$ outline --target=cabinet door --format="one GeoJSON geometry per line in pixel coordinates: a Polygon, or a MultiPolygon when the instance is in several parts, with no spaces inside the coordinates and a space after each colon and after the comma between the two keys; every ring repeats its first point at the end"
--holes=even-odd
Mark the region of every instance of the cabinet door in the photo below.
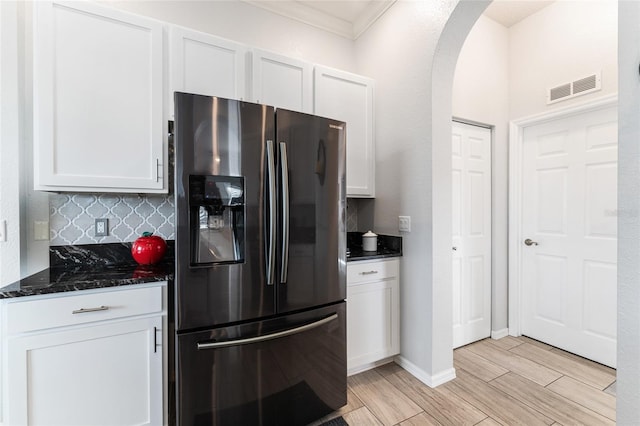
{"type": "Polygon", "coordinates": [[[252,57],[252,101],[290,110],[308,113],[312,113],[313,106],[312,101],[313,91],[312,72],[313,66],[309,63],[279,55],[270,52],[254,49],[252,57]]]}
{"type": "Polygon", "coordinates": [[[347,122],[346,136],[347,144],[347,197],[373,197],[375,193],[375,159],[373,133],[373,80],[368,78],[329,68],[316,66],[314,72],[314,114],[347,122]]]}
{"type": "Polygon", "coordinates": [[[347,324],[347,365],[349,373],[354,373],[360,371],[364,365],[395,355],[399,353],[399,292],[398,279],[381,280],[357,285],[347,285],[347,307],[348,311],[347,324]]]}
{"type": "Polygon", "coordinates": [[[174,116],[173,97],[176,91],[241,100],[245,99],[245,66],[248,49],[243,45],[207,34],[175,26],[171,30],[171,73],[170,116],[174,116]]]}
{"type": "Polygon", "coordinates": [[[87,2],[60,3],[54,2],[34,2],[34,159],[35,189],[57,191],[63,190],[113,192],[166,192],[163,181],[164,170],[163,97],[163,40],[161,23],[87,2]]]}
{"type": "Polygon", "coordinates": [[[119,322],[106,325],[90,326],[64,331],[10,338],[7,342],[8,366],[6,371],[9,394],[6,420],[8,424],[51,425],[162,425],[162,349],[156,346],[156,338],[161,341],[162,318],[157,317],[119,322]]]}

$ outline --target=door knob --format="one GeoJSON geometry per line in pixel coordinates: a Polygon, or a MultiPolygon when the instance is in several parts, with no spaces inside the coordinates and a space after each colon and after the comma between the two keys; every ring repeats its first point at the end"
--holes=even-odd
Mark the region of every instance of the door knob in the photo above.
{"type": "Polygon", "coordinates": [[[530,246],[534,245],[537,246],[538,244],[539,243],[530,239],[527,239],[524,241],[525,245],[530,246]]]}

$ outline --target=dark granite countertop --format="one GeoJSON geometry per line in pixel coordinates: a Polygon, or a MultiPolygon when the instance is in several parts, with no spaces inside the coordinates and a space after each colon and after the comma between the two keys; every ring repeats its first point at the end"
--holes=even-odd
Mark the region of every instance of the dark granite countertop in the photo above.
{"type": "Polygon", "coordinates": [[[155,265],[139,265],[132,261],[130,253],[131,243],[86,245],[78,246],[61,246],[51,247],[50,251],[51,267],[6,286],[0,288],[0,299],[101,288],[139,284],[153,282],[174,280],[173,244],[170,242],[163,261],[155,265]]]}
{"type": "Polygon", "coordinates": [[[393,257],[398,257],[402,256],[402,237],[397,236],[385,235],[379,234],[377,240],[377,249],[375,252],[371,251],[363,251],[362,246],[362,236],[365,232],[347,232],[347,240],[348,254],[347,261],[356,261],[378,259],[393,257]]]}
{"type": "MultiPolygon", "coordinates": [[[[100,244],[73,246],[51,246],[50,251],[50,261],[51,267],[47,269],[0,288],[0,299],[83,290],[121,286],[163,281],[172,281],[174,277],[174,241],[167,241],[168,245],[163,261],[155,265],[139,265],[133,261],[130,254],[131,243],[100,244]]],[[[362,250],[362,232],[348,232],[347,237],[349,252],[348,261],[358,261],[402,256],[402,237],[379,234],[377,252],[366,252],[362,250]]]]}

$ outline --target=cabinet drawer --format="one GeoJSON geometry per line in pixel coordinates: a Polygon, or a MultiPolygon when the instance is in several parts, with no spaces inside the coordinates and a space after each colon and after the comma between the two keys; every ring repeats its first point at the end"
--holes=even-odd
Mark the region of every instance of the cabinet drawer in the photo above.
{"type": "Polygon", "coordinates": [[[114,291],[109,291],[86,294],[76,294],[67,296],[34,300],[7,304],[6,309],[7,328],[8,334],[13,334],[43,329],[80,324],[159,312],[162,312],[162,287],[156,286],[114,291]]]}
{"type": "Polygon", "coordinates": [[[350,285],[363,282],[374,281],[390,278],[397,277],[398,273],[398,259],[393,259],[391,260],[385,260],[362,262],[352,262],[347,264],[347,284],[350,285]]]}

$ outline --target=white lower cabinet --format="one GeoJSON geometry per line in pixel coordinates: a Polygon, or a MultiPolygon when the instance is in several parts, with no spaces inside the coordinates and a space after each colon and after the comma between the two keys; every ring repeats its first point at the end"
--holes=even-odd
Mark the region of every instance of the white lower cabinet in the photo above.
{"type": "Polygon", "coordinates": [[[13,334],[3,325],[3,352],[4,422],[9,425],[163,425],[163,349],[164,312],[162,304],[164,285],[151,287],[90,293],[80,292],[50,299],[55,309],[40,311],[33,309],[49,299],[18,298],[2,304],[2,317],[4,324],[11,324],[11,316],[28,310],[33,317],[41,316],[42,328],[13,334]],[[74,324],[60,327],[46,328],[49,321],[53,324],[74,324]],[[106,296],[104,304],[93,305],[102,295],[106,296]],[[138,302],[149,296],[148,302],[142,306],[138,302]],[[131,310],[132,301],[136,306],[131,310]]]}
{"type": "Polygon", "coordinates": [[[376,366],[378,362],[400,353],[399,336],[400,332],[399,323],[399,262],[397,258],[388,260],[362,261],[349,262],[347,266],[347,368],[350,375],[376,366]]]}

